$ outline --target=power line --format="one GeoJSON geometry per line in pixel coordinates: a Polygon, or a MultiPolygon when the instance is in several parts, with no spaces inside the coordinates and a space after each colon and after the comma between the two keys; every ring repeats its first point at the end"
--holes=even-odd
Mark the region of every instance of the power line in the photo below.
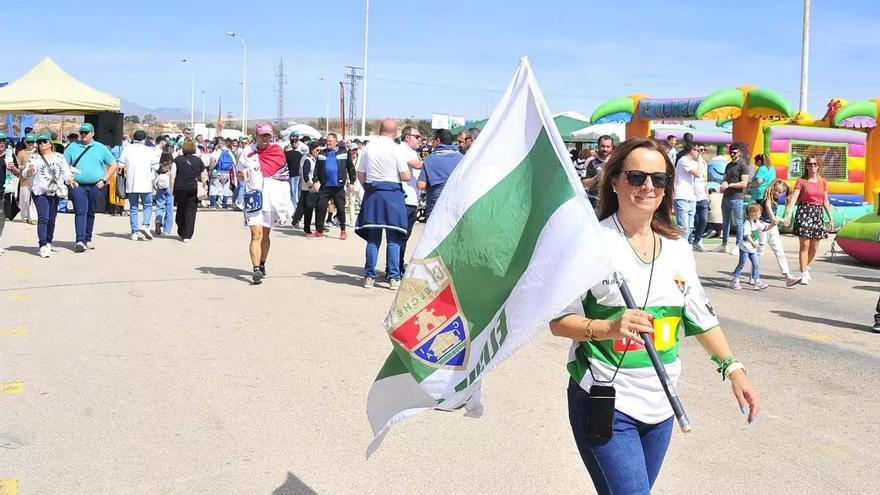
{"type": "MultiPolygon", "coordinates": [[[[470,86],[454,85],[405,80],[372,76],[371,79],[375,80],[400,83],[416,86],[441,88],[446,89],[462,90],[503,94],[506,89],[492,88],[485,88],[470,86]]],[[[546,96],[590,100],[606,100],[619,96],[621,95],[609,96],[592,96],[571,94],[555,93],[545,93],[546,96]]]]}

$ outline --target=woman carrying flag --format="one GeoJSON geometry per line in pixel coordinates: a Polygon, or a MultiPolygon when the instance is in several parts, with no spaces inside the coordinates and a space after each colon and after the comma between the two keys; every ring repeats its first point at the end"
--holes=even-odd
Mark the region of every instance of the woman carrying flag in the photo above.
{"type": "Polygon", "coordinates": [[[745,367],[731,352],[714,311],[697,276],[692,247],[670,220],[674,167],[661,147],[651,139],[639,138],[626,141],[616,148],[605,166],[600,188],[598,216],[618,273],[615,277],[594,286],[549,326],[554,335],[573,339],[568,368],[571,377],[568,388],[569,418],[578,449],[599,494],[648,494],[658,475],[670,440],[673,422],[673,410],[643,345],[640,333],[651,334],[661,362],[674,385],[681,371],[678,348],[681,335],[694,336],[717,364],[723,380],[729,380],[739,408],[751,424],[759,412],[759,397],[745,372],[745,367]],[[628,309],[614,280],[623,277],[640,309],[628,309]]]}

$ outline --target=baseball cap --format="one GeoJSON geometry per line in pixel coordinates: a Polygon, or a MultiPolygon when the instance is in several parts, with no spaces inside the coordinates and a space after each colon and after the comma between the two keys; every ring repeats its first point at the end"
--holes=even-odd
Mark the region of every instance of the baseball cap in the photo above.
{"type": "Polygon", "coordinates": [[[5,133],[1,132],[0,133],[0,140],[5,140],[7,139],[7,135],[5,133]]]}
{"type": "Polygon", "coordinates": [[[94,132],[94,127],[91,123],[85,122],[79,128],[80,132],[94,132]]]}
{"type": "Polygon", "coordinates": [[[353,150],[358,150],[359,148],[359,147],[356,143],[352,143],[350,144],[349,144],[347,149],[350,151],[353,150]]]}
{"type": "Polygon", "coordinates": [[[274,133],[271,124],[265,122],[256,124],[255,130],[256,135],[260,136],[261,135],[270,134],[270,135],[274,133]]]}
{"type": "Polygon", "coordinates": [[[297,140],[300,136],[300,133],[297,131],[292,131],[289,136],[290,139],[297,138],[297,140]]]}
{"type": "Polygon", "coordinates": [[[37,136],[37,140],[51,140],[51,135],[48,133],[42,133],[37,136]]]}
{"type": "Polygon", "coordinates": [[[32,134],[27,134],[24,139],[25,142],[32,142],[36,141],[36,136],[32,134]]]}

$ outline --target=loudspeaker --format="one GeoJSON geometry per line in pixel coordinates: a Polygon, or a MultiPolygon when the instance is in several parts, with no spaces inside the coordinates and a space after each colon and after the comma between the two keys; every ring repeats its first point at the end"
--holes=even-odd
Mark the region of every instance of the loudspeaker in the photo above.
{"type": "Polygon", "coordinates": [[[122,141],[123,127],[123,120],[124,114],[113,112],[102,112],[95,114],[85,115],[84,121],[93,125],[95,129],[95,139],[109,148],[121,145],[122,141]]]}

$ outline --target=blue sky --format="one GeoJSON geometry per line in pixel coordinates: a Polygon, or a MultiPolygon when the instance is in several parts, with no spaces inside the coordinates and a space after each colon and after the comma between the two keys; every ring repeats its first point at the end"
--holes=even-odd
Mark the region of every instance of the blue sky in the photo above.
{"type": "MultiPolygon", "coordinates": [[[[655,97],[700,96],[724,87],[751,84],[780,90],[796,108],[798,96],[803,1],[799,0],[761,1],[628,1],[608,2],[560,0],[537,2],[482,0],[440,3],[394,0],[371,0],[369,117],[428,117],[433,111],[481,118],[496,105],[521,56],[529,57],[552,111],[592,112],[606,98],[639,92],[655,97]]],[[[364,1],[302,2],[136,2],[73,4],[46,0],[36,9],[33,2],[3,2],[5,39],[18,41],[0,70],[0,81],[15,79],[46,55],[87,84],[147,107],[189,107],[190,71],[179,59],[192,58],[197,66],[197,115],[201,107],[200,90],[206,91],[209,119],[215,118],[220,96],[225,111],[241,114],[241,43],[224,35],[229,29],[240,33],[248,44],[250,118],[275,117],[277,104],[273,76],[279,57],[284,57],[288,80],[285,113],[290,116],[322,116],[326,86],[317,77],[331,79],[331,116],[338,116],[338,84],[347,65],[362,65],[364,1]],[[63,16],[63,29],[55,22],[25,20],[46,12],[56,19],[63,16]]],[[[880,36],[880,2],[873,0],[816,0],[813,4],[809,110],[820,117],[829,98],[861,99],[880,96],[880,36]]]]}

